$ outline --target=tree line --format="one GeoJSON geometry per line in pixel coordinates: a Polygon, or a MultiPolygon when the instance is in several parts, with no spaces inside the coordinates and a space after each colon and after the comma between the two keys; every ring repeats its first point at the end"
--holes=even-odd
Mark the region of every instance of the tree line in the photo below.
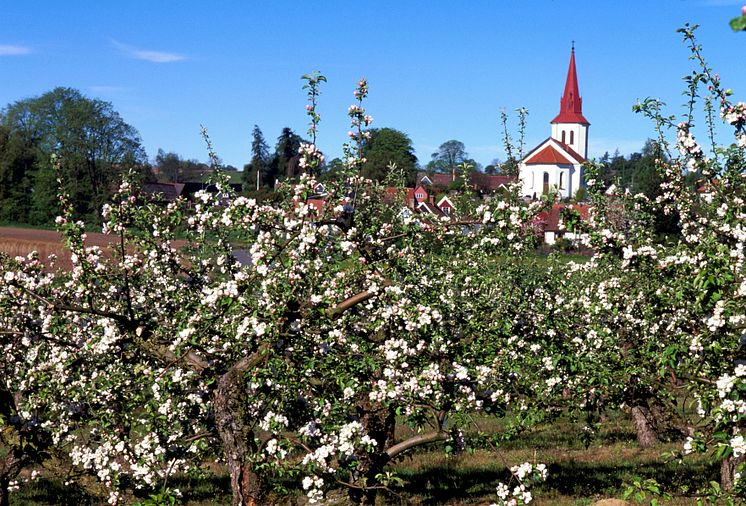
{"type": "MultiPolygon", "coordinates": [[[[40,96],[20,100],[6,106],[0,114],[0,222],[39,225],[51,224],[60,211],[56,196],[60,189],[69,193],[79,216],[87,221],[100,222],[99,210],[111,197],[125,170],[135,169],[141,181],[182,182],[203,181],[214,170],[209,164],[182,158],[178,153],[159,150],[151,165],[142,144],[139,133],[116,112],[111,103],[86,97],[76,89],[59,87],[40,96]]],[[[362,145],[362,176],[377,181],[384,181],[395,165],[401,184],[414,185],[418,169],[433,173],[460,173],[465,167],[490,174],[518,175],[518,154],[510,152],[506,162],[495,160],[484,168],[469,155],[463,142],[452,139],[441,144],[426,164],[420,164],[409,136],[400,130],[385,127],[370,129],[362,145]]],[[[301,175],[299,147],[305,139],[288,127],[283,128],[272,150],[258,125],[253,125],[250,162],[243,166],[243,172],[232,166],[220,167],[233,175],[233,181],[242,180],[246,192],[271,191],[279,181],[301,175]]],[[[648,141],[642,149],[626,158],[616,153],[611,157],[607,152],[601,159],[601,177],[608,186],[615,184],[653,199],[658,196],[660,180],[653,164],[657,155],[654,142],[648,141]]],[[[335,158],[321,165],[320,177],[336,174],[345,168],[345,159],[335,158]]]]}

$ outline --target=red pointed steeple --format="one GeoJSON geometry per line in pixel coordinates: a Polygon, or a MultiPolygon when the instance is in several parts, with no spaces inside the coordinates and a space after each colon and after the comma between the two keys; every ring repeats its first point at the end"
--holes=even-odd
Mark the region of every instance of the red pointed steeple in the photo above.
{"type": "Polygon", "coordinates": [[[560,113],[550,123],[578,123],[588,125],[590,124],[584,117],[582,113],[582,98],[580,97],[576,71],[574,49],[574,43],[573,46],[563,95],[560,102],[560,113]]]}

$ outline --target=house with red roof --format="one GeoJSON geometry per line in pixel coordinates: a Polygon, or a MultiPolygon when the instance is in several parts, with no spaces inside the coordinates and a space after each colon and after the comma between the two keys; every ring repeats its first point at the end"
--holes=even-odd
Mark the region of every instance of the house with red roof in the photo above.
{"type": "Polygon", "coordinates": [[[573,46],[563,95],[560,101],[560,112],[551,122],[551,136],[530,151],[521,161],[519,176],[522,182],[523,194],[530,198],[538,198],[542,195],[556,190],[561,198],[570,198],[585,184],[582,166],[587,157],[589,123],[582,113],[582,100],[579,91],[573,46]]]}
{"type": "MultiPolygon", "coordinates": [[[[494,193],[501,189],[505,189],[516,180],[516,176],[502,175],[492,175],[474,171],[469,176],[469,186],[474,190],[484,194],[489,194],[494,193]]],[[[455,181],[459,180],[457,175],[453,173],[440,173],[430,174],[422,171],[417,174],[418,184],[426,187],[436,186],[445,189],[449,188],[455,181]]]]}
{"type": "Polygon", "coordinates": [[[447,216],[451,216],[454,214],[455,206],[447,195],[443,195],[437,202],[435,205],[443,214],[447,216]]]}
{"type": "Polygon", "coordinates": [[[588,221],[591,206],[582,204],[554,204],[550,210],[540,212],[537,216],[536,224],[543,235],[545,244],[553,245],[558,239],[563,238],[573,241],[578,238],[576,233],[568,231],[563,221],[563,214],[572,211],[577,213],[581,221],[588,221]]]}

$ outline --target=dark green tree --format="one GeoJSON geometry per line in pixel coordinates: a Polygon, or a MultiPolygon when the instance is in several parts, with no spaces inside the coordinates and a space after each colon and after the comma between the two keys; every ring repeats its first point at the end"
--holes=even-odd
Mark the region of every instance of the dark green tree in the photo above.
{"type": "Polygon", "coordinates": [[[520,161],[510,156],[506,161],[501,164],[499,168],[500,175],[513,176],[518,176],[520,171],[520,161]]]}
{"type": "Polygon", "coordinates": [[[489,175],[497,175],[500,171],[501,165],[502,167],[502,163],[499,159],[495,158],[497,159],[493,159],[491,163],[484,167],[484,172],[489,175]]]}
{"type": "Polygon", "coordinates": [[[31,209],[29,196],[32,194],[35,169],[37,161],[36,153],[31,144],[18,132],[13,130],[6,126],[0,125],[0,221],[5,222],[28,223],[31,209]]]}
{"type": "Polygon", "coordinates": [[[276,142],[275,153],[272,162],[272,170],[278,180],[290,176],[297,171],[298,150],[303,139],[288,127],[284,127],[276,142]]]}
{"type": "MultiPolygon", "coordinates": [[[[463,176],[467,176],[472,172],[482,172],[482,165],[474,159],[470,158],[462,142],[455,140],[450,140],[440,145],[437,152],[432,154],[432,159],[425,167],[428,173],[449,173],[452,177],[452,181],[463,180],[463,176]]],[[[456,187],[463,187],[463,182],[459,183],[453,184],[441,188],[442,190],[453,189],[456,187]]]]}
{"type": "Polygon", "coordinates": [[[30,219],[34,222],[44,223],[53,220],[57,213],[56,205],[49,206],[54,199],[56,185],[49,182],[61,177],[63,189],[69,194],[80,217],[96,220],[102,205],[116,188],[123,172],[132,169],[139,171],[143,178],[150,177],[146,156],[138,132],[121,118],[109,102],[87,98],[75,89],[59,87],[38,97],[21,100],[7,106],[3,112],[3,124],[13,132],[20,135],[28,146],[32,146],[35,155],[34,174],[34,190],[31,195],[30,219]],[[57,155],[57,170],[53,166],[51,160],[53,154],[57,155]]]}
{"type": "Polygon", "coordinates": [[[326,164],[325,169],[325,174],[331,177],[337,174],[341,173],[344,168],[344,163],[339,157],[335,157],[335,158],[331,160],[326,164]]]}
{"type": "Polygon", "coordinates": [[[437,151],[432,154],[432,159],[427,166],[428,171],[450,173],[456,171],[459,164],[469,161],[469,157],[463,142],[456,140],[449,140],[440,145],[437,151]]]}
{"type": "Polygon", "coordinates": [[[244,182],[247,188],[252,188],[257,190],[261,187],[272,187],[274,184],[274,174],[271,167],[272,163],[269,152],[269,148],[259,127],[255,124],[252,133],[252,148],[251,146],[252,157],[250,162],[243,167],[244,182]]]}
{"type": "Polygon", "coordinates": [[[165,153],[163,149],[159,149],[155,159],[155,164],[158,170],[159,179],[164,182],[184,182],[183,162],[178,154],[171,152],[165,153]]]}
{"type": "Polygon", "coordinates": [[[407,183],[414,183],[417,169],[417,158],[414,153],[412,142],[406,134],[393,128],[370,129],[371,136],[363,145],[363,155],[366,161],[363,167],[363,176],[382,182],[385,179],[391,164],[396,164],[398,170],[403,171],[407,183]]]}

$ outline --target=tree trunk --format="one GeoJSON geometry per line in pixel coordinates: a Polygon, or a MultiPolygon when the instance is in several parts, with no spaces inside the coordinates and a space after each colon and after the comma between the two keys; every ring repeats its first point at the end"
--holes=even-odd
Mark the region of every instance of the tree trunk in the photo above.
{"type": "Polygon", "coordinates": [[[737,458],[732,456],[725,459],[721,462],[721,467],[720,471],[721,475],[721,488],[726,491],[732,489],[735,484],[735,474],[737,467],[745,461],[746,461],[746,456],[741,456],[737,458]]]}
{"type": "Polygon", "coordinates": [[[10,494],[8,489],[10,480],[4,476],[0,480],[0,506],[9,506],[10,502],[9,497],[10,494]]]}
{"type": "Polygon", "coordinates": [[[259,477],[253,470],[249,457],[257,450],[253,432],[240,399],[242,394],[241,383],[241,372],[231,370],[218,379],[217,386],[214,392],[213,397],[217,430],[223,445],[223,450],[231,478],[232,506],[257,506],[262,504],[264,489],[263,483],[259,477]]]}
{"type": "Polygon", "coordinates": [[[641,448],[647,448],[652,446],[658,442],[658,440],[653,420],[653,416],[650,410],[647,406],[641,404],[632,407],[631,412],[636,430],[638,443],[641,448]]]}
{"type": "Polygon", "coordinates": [[[375,505],[378,489],[372,488],[378,485],[377,477],[382,471],[389,458],[385,451],[388,445],[393,439],[396,420],[395,412],[383,406],[379,403],[372,403],[365,400],[358,408],[361,423],[369,436],[377,442],[377,451],[372,454],[366,454],[361,458],[360,473],[361,482],[368,488],[363,490],[357,489],[350,489],[350,498],[353,503],[365,505],[375,505]]]}
{"type": "Polygon", "coordinates": [[[24,464],[24,459],[19,457],[19,451],[18,447],[4,447],[0,449],[5,454],[0,460],[0,506],[8,506],[10,493],[8,489],[11,481],[17,478],[24,464]]]}

